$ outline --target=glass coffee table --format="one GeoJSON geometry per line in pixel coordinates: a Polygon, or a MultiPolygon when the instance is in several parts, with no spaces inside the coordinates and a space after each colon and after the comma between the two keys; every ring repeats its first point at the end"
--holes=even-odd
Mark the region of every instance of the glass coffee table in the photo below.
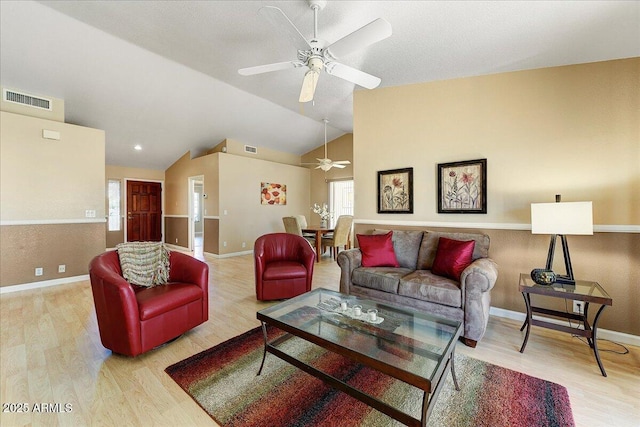
{"type": "Polygon", "coordinates": [[[450,369],[456,390],[459,390],[454,369],[454,352],[456,343],[462,331],[462,323],[406,308],[360,298],[325,289],[319,288],[257,312],[257,317],[262,323],[265,345],[264,355],[258,376],[262,371],[268,352],[280,358],[406,425],[413,426],[425,426],[437,397],[445,382],[446,374],[450,369]],[[423,392],[420,420],[328,374],[282,349],[284,343],[293,337],[297,337],[416,387],[423,392]],[[267,324],[286,332],[270,342],[268,337],[267,324]]]}

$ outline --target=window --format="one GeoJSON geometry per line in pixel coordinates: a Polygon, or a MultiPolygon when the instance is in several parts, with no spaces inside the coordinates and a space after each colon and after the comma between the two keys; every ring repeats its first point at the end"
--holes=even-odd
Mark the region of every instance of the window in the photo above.
{"type": "Polygon", "coordinates": [[[108,201],[109,205],[108,212],[108,231],[121,231],[121,212],[120,208],[121,202],[121,180],[108,180],[108,201]]]}
{"type": "Polygon", "coordinates": [[[338,217],[342,215],[353,215],[354,199],[353,180],[343,180],[339,181],[329,181],[329,209],[333,214],[331,221],[330,227],[334,227],[338,217]]]}

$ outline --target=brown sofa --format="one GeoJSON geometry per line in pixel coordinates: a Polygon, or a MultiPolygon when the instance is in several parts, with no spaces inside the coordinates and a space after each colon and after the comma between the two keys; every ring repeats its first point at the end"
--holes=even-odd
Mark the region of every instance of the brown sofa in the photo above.
{"type": "MultiPolygon", "coordinates": [[[[468,346],[475,347],[477,343],[484,335],[488,321],[491,296],[490,292],[495,284],[498,272],[495,262],[488,257],[489,239],[488,235],[478,234],[404,230],[395,230],[392,237],[393,247],[399,267],[362,267],[362,254],[359,248],[341,252],[338,257],[338,263],[341,269],[340,289],[342,293],[366,297],[374,300],[387,301],[403,306],[420,310],[463,322],[464,330],[461,338],[468,346]],[[436,254],[440,237],[462,241],[475,240],[472,262],[462,273],[459,281],[433,274],[431,270],[436,254]]],[[[387,231],[374,230],[372,235],[387,231]]]]}

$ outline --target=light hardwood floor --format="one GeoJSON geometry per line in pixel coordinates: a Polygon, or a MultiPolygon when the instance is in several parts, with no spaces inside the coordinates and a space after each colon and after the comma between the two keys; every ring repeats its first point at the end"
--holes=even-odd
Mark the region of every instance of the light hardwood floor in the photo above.
{"type": "MultiPolygon", "coordinates": [[[[0,295],[0,399],[3,404],[60,404],[71,404],[72,411],[64,413],[0,413],[1,426],[103,425],[108,426],[184,425],[215,426],[215,422],[181,389],[163,372],[167,366],[259,325],[254,312],[270,305],[255,300],[252,255],[221,259],[206,259],[210,266],[210,320],[174,342],[133,359],[112,354],[101,346],[89,281],[0,295]]],[[[564,385],[569,390],[576,426],[640,426],[640,348],[632,347],[626,356],[602,351],[602,358],[609,377],[601,376],[589,347],[576,338],[558,332],[533,328],[525,354],[519,354],[523,334],[519,331],[520,323],[492,316],[485,338],[473,350],[458,342],[457,350],[469,356],[564,385]]],[[[314,271],[314,287],[338,289],[339,267],[325,255],[314,271]]],[[[618,349],[613,344],[601,342],[601,349],[618,349]]]]}

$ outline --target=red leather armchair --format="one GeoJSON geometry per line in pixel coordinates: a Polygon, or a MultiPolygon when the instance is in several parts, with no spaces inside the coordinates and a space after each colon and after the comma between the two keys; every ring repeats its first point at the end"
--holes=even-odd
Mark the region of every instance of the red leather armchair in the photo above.
{"type": "Polygon", "coordinates": [[[284,233],[273,233],[259,237],[256,241],[254,246],[256,295],[258,300],[273,300],[290,298],[311,290],[313,271],[316,253],[307,240],[301,236],[284,233]]]}
{"type": "Polygon", "coordinates": [[[104,347],[117,353],[133,357],[150,350],[177,337],[196,326],[208,320],[208,265],[188,255],[174,251],[170,252],[170,265],[169,284],[149,288],[129,284],[123,277],[117,251],[110,251],[97,256],[90,262],[89,272],[101,341],[104,347]]]}

